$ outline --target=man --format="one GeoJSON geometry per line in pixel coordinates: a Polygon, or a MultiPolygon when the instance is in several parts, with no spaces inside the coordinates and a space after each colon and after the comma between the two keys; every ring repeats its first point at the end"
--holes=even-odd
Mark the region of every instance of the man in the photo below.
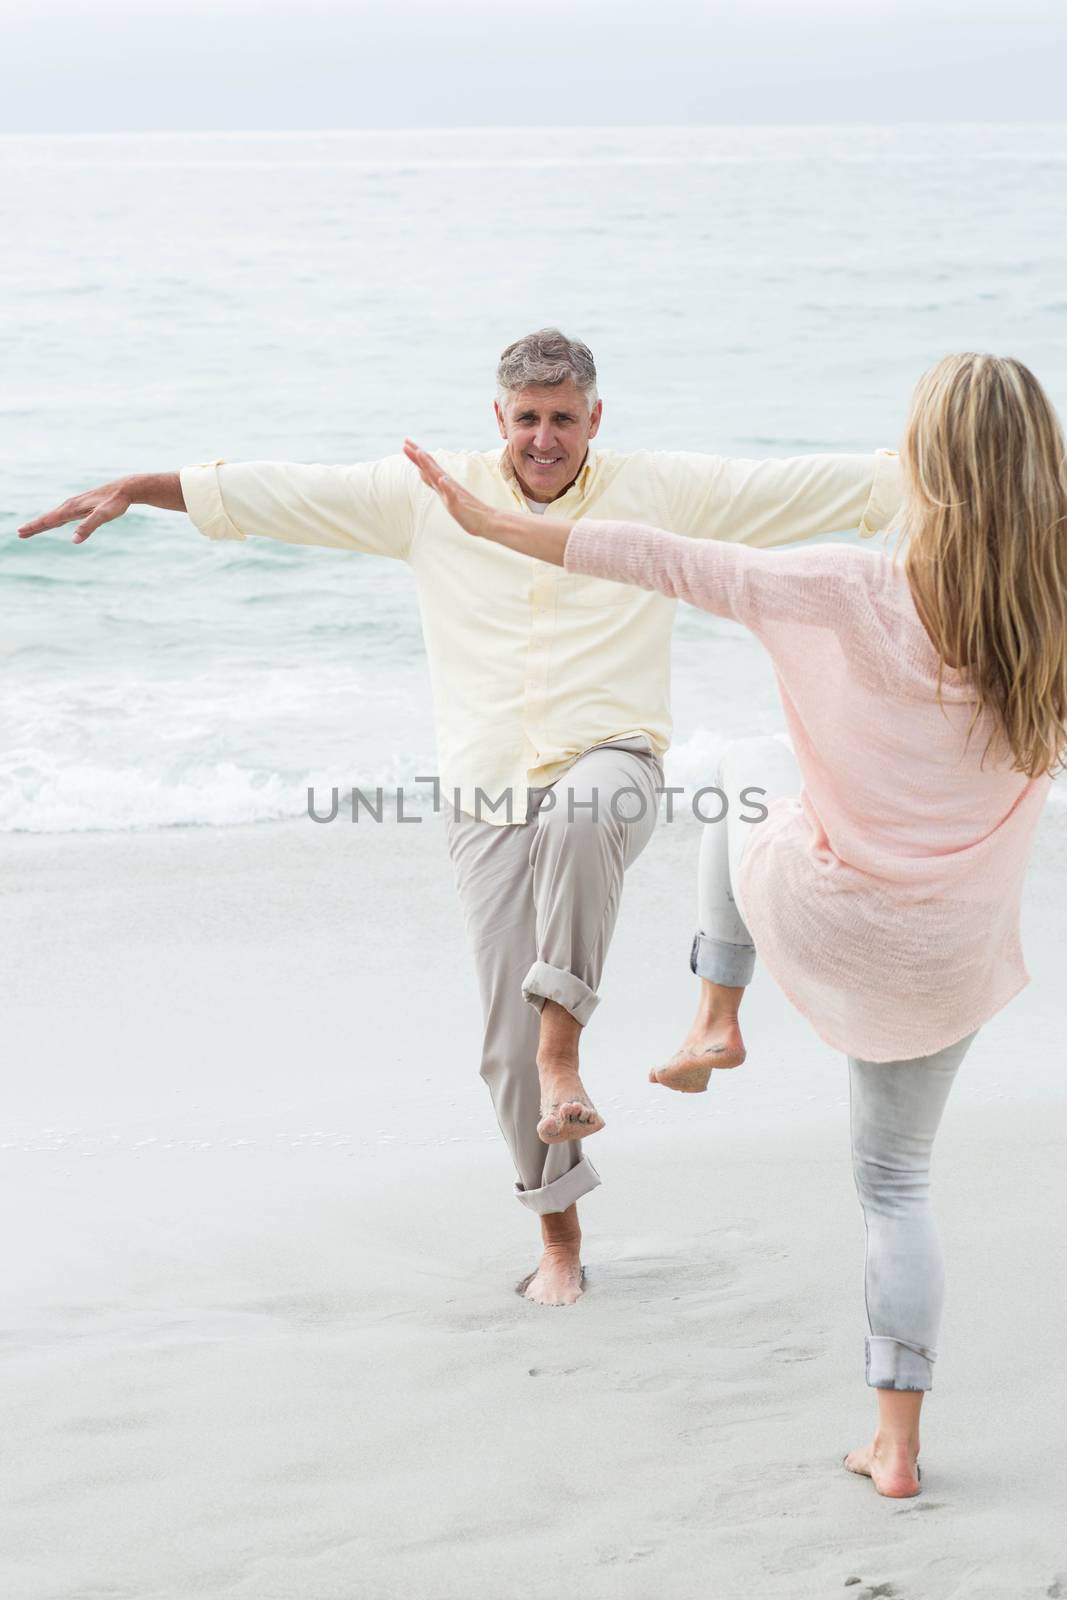
{"type": "MultiPolygon", "coordinates": [[[[485,1020],[481,1070],[518,1173],[516,1197],[540,1218],[544,1254],[522,1291],[539,1304],[572,1304],[583,1290],[577,1201],[600,1181],[580,1142],[603,1126],[577,1074],[579,1035],[593,1013],[626,870],[652,835],[669,732],[669,652],[674,603],[659,594],[565,572],[462,532],[402,455],[354,466],[211,462],[168,473],[126,477],[79,495],[19,529],[24,538],[79,518],[74,543],[137,503],[184,511],[210,539],[241,539],[253,535],[385,555],[409,561],[417,580],[436,711],[441,789],[457,809],[448,820],[449,846],[475,960],[485,1020]]],[[[504,451],[438,454],[446,472],[492,506],[556,510],[561,517],[639,520],[696,537],[719,537],[767,547],[850,527],[883,528],[899,502],[893,453],[749,461],[686,453],[593,451],[602,414],[593,359],[586,345],[547,328],[509,345],[499,360],[495,411],[504,451]]]]}

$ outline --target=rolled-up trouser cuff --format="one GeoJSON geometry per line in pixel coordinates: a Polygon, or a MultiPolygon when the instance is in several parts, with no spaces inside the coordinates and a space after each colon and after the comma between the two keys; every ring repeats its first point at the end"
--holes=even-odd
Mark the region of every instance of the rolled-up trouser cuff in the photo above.
{"type": "Polygon", "coordinates": [[[539,1215],[553,1214],[563,1212],[600,1184],[602,1180],[588,1158],[584,1156],[572,1168],[559,1177],[537,1189],[524,1189],[517,1181],[515,1185],[515,1197],[525,1206],[539,1215]]]}
{"type": "Polygon", "coordinates": [[[572,973],[537,960],[529,970],[522,984],[522,997],[541,1011],[546,1000],[554,1001],[568,1011],[581,1026],[586,1026],[599,1002],[599,997],[590,987],[572,973]]]}
{"type": "Polygon", "coordinates": [[[751,982],[754,972],[756,953],[754,945],[741,945],[713,939],[698,931],[693,940],[690,959],[691,970],[700,977],[721,985],[732,987],[743,987],[751,982]]]}
{"type": "Polygon", "coordinates": [[[926,1391],[931,1389],[935,1352],[916,1345],[910,1345],[890,1337],[873,1335],[866,1338],[866,1380],[868,1385],[875,1388],[905,1391],[926,1391]]]}

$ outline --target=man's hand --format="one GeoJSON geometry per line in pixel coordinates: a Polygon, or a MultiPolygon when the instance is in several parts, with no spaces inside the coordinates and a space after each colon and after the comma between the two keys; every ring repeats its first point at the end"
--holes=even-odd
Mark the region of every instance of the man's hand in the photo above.
{"type": "Polygon", "coordinates": [[[85,542],[98,527],[121,516],[135,503],[152,505],[164,509],[182,511],[186,509],[178,472],[124,477],[71,497],[53,510],[18,527],[18,536],[24,539],[73,521],[79,521],[72,540],[76,545],[85,542]]]}

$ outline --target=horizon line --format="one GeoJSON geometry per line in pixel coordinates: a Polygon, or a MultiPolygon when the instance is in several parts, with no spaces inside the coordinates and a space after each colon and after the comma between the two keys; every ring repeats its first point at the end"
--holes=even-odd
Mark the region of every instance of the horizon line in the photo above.
{"type": "Polygon", "coordinates": [[[240,137],[244,138],[345,136],[360,133],[484,133],[518,131],[601,132],[673,131],[682,132],[731,129],[753,131],[820,131],[844,128],[889,131],[901,129],[1046,129],[1067,127],[1067,117],[1055,119],[939,120],[899,119],[889,123],[846,119],[830,122],[719,122],[561,123],[377,124],[320,127],[240,128],[221,127],[113,128],[46,129],[40,128],[0,129],[0,139],[23,138],[115,138],[133,135],[144,137],[240,137]]]}

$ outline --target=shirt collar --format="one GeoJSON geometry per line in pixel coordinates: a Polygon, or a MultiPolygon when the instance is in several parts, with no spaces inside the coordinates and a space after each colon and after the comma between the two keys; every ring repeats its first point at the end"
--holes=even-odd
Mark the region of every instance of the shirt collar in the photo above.
{"type": "MultiPolygon", "coordinates": [[[[572,495],[584,496],[589,490],[595,474],[597,456],[591,444],[587,449],[585,460],[575,480],[568,490],[557,501],[549,502],[550,506],[567,499],[572,495]]],[[[502,475],[509,484],[517,498],[526,504],[506,445],[501,452],[498,464],[502,475]]]]}

